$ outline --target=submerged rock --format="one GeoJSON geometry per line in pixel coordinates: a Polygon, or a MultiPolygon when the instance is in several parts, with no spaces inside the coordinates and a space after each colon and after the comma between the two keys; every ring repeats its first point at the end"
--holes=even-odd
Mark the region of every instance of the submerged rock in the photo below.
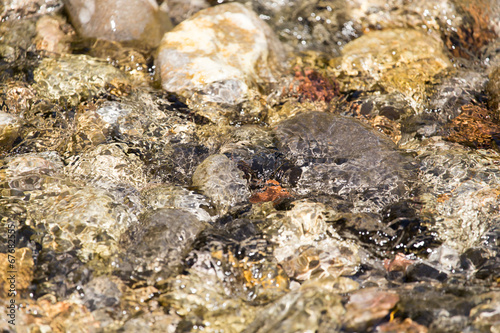
{"type": "Polygon", "coordinates": [[[442,141],[437,138],[424,141],[421,147],[415,150],[421,163],[419,179],[424,186],[423,192],[420,199],[423,203],[422,215],[434,222],[428,227],[437,232],[439,238],[447,245],[461,252],[469,247],[478,246],[486,232],[500,220],[499,209],[499,187],[500,171],[497,164],[498,153],[491,151],[474,151],[457,144],[442,141]]]}
{"type": "Polygon", "coordinates": [[[144,174],[144,166],[141,160],[134,154],[129,151],[129,147],[123,144],[103,144],[98,146],[94,149],[86,152],[80,156],[76,155],[71,158],[67,161],[68,165],[65,170],[69,175],[77,179],[81,179],[85,181],[104,188],[109,188],[122,185],[130,186],[131,185],[139,189],[146,184],[146,178],[144,174]]]}
{"type": "Polygon", "coordinates": [[[40,96],[52,100],[56,100],[65,101],[75,106],[79,101],[103,92],[106,85],[113,80],[122,81],[126,81],[126,75],[119,70],[103,61],[83,55],[67,55],[57,59],[46,58],[42,60],[39,66],[34,72],[35,89],[40,96]]]}
{"type": "Polygon", "coordinates": [[[433,36],[417,30],[403,29],[389,29],[391,30],[372,31],[346,44],[342,51],[342,56],[334,59],[330,63],[340,83],[341,91],[357,90],[368,91],[401,92],[416,110],[421,111],[425,102],[425,92],[426,86],[434,81],[437,74],[444,73],[452,67],[451,63],[443,52],[444,47],[441,41],[433,36]]]}
{"type": "Polygon", "coordinates": [[[255,319],[243,332],[248,333],[254,333],[275,332],[279,333],[296,332],[340,332],[341,324],[341,319],[345,312],[339,295],[324,287],[320,282],[316,284],[307,284],[296,290],[290,292],[275,302],[258,312],[255,319]]]}
{"type": "Polygon", "coordinates": [[[303,200],[292,202],[293,208],[284,214],[280,212],[272,213],[266,217],[272,222],[270,227],[262,230],[277,246],[274,251],[274,255],[283,268],[291,278],[301,281],[327,276],[337,277],[343,275],[352,275],[356,273],[359,267],[360,259],[357,246],[352,242],[343,240],[332,227],[327,224],[327,220],[332,218],[335,212],[319,203],[315,203],[303,200]]]}
{"type": "Polygon", "coordinates": [[[129,42],[150,47],[154,47],[158,45],[164,33],[172,27],[167,13],[158,5],[156,1],[146,0],[120,1],[86,0],[64,0],[66,9],[75,28],[83,37],[90,38],[99,38],[114,41],[125,42],[129,42]]]}
{"type": "Polygon", "coordinates": [[[378,212],[386,205],[396,202],[408,195],[408,182],[412,176],[409,164],[409,160],[396,150],[394,145],[391,141],[355,120],[327,113],[312,112],[299,115],[280,123],[275,129],[280,151],[302,171],[294,190],[302,195],[336,195],[352,203],[357,211],[365,211],[378,212]]]}
{"type": "Polygon", "coordinates": [[[0,153],[3,152],[9,151],[15,141],[20,133],[21,128],[23,123],[21,119],[13,115],[0,111],[0,153]]]}
{"type": "Polygon", "coordinates": [[[170,32],[165,34],[158,51],[157,63],[160,72],[163,90],[184,94],[189,98],[194,93],[199,93],[202,100],[230,104],[237,104],[246,98],[250,87],[256,84],[263,84],[267,82],[276,81],[283,56],[282,46],[269,27],[253,12],[240,4],[232,3],[217,6],[200,11],[191,18],[181,23],[170,32]]]}
{"type": "Polygon", "coordinates": [[[122,235],[121,242],[127,249],[127,259],[131,266],[131,272],[127,272],[127,267],[116,267],[124,270],[119,274],[129,274],[135,277],[146,279],[150,285],[159,284],[163,284],[165,279],[171,276],[181,268],[182,261],[187,254],[191,250],[191,246],[197,236],[206,226],[206,224],[198,220],[194,214],[180,209],[159,209],[154,211],[147,213],[141,218],[140,224],[134,224],[122,235]]]}
{"type": "Polygon", "coordinates": [[[247,181],[243,177],[243,172],[238,169],[235,162],[224,155],[217,154],[210,156],[198,166],[193,175],[192,180],[192,185],[196,187],[205,195],[211,199],[221,215],[224,214],[237,204],[244,202],[249,198],[250,194],[247,185],[247,181]]]}

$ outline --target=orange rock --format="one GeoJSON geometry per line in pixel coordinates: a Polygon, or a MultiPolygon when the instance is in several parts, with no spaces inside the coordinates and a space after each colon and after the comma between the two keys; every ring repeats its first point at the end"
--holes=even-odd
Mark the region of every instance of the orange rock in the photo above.
{"type": "Polygon", "coordinates": [[[396,271],[406,271],[407,267],[413,264],[414,260],[407,259],[404,254],[400,253],[397,253],[394,259],[391,260],[387,259],[384,260],[384,265],[385,269],[389,272],[396,271]]]}
{"type": "Polygon", "coordinates": [[[459,143],[474,148],[498,148],[494,139],[500,135],[500,127],[493,117],[493,113],[488,110],[479,106],[470,104],[461,107],[462,111],[461,115],[451,121],[445,128],[448,135],[444,137],[446,140],[459,143]]]}
{"type": "Polygon", "coordinates": [[[271,201],[277,204],[286,198],[291,198],[292,196],[288,191],[280,186],[279,182],[272,180],[267,180],[264,191],[253,194],[249,199],[250,203],[258,203],[267,202],[271,201]]]}

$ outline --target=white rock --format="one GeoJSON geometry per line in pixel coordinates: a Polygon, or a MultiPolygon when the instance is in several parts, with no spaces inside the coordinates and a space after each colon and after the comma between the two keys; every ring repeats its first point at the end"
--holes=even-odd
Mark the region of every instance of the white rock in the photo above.
{"type": "Polygon", "coordinates": [[[205,101],[236,104],[244,100],[250,86],[261,83],[275,81],[277,77],[284,52],[282,46],[267,24],[258,18],[256,14],[239,3],[231,3],[213,7],[200,11],[191,18],[181,23],[171,31],[165,34],[160,45],[157,60],[157,64],[160,72],[163,88],[168,91],[184,94],[188,98],[195,92],[199,92],[205,101]]]}

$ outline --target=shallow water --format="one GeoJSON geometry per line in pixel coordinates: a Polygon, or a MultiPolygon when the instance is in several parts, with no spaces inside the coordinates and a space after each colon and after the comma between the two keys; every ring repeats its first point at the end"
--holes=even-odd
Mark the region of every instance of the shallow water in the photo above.
{"type": "Polygon", "coordinates": [[[495,1],[445,0],[434,2],[308,0],[200,1],[133,1],[117,9],[114,3],[102,1],[103,10],[71,1],[46,0],[8,1],[1,5],[0,42],[0,278],[1,330],[7,332],[447,332],[500,332],[500,157],[498,147],[500,112],[500,5],[495,1]],[[87,32],[78,21],[96,11],[96,31],[87,32]],[[136,15],[136,25],[119,26],[139,6],[155,15],[136,15]],[[158,47],[158,35],[171,28],[167,15],[174,26],[158,47]],[[67,14],[68,3],[73,3],[80,14],[67,14]]]}

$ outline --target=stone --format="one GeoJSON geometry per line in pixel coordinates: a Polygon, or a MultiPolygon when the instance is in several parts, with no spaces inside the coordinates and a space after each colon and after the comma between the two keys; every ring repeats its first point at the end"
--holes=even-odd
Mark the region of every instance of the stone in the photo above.
{"type": "Polygon", "coordinates": [[[426,101],[425,94],[427,85],[435,81],[434,77],[439,74],[443,74],[451,69],[452,65],[443,51],[444,47],[441,40],[418,30],[404,29],[389,29],[380,31],[371,31],[345,45],[342,51],[342,56],[331,60],[330,63],[340,84],[340,91],[358,90],[369,91],[375,90],[389,92],[399,91],[406,97],[412,107],[418,111],[422,111],[426,101]]]}
{"type": "Polygon", "coordinates": [[[250,193],[247,187],[247,181],[243,177],[243,172],[238,169],[236,163],[224,155],[220,154],[210,156],[201,163],[196,169],[192,178],[192,185],[208,197],[209,197],[222,216],[224,214],[237,204],[239,204],[248,200],[250,193]]]}
{"type": "Polygon", "coordinates": [[[278,333],[295,332],[341,332],[341,319],[345,312],[341,302],[341,297],[337,294],[331,292],[320,284],[308,284],[302,286],[298,289],[290,292],[275,302],[260,310],[257,314],[254,321],[242,332],[249,333],[255,333],[274,332],[278,333]]]}
{"type": "Polygon", "coordinates": [[[50,54],[63,54],[70,53],[70,47],[69,43],[71,40],[71,31],[68,31],[67,24],[64,19],[58,16],[43,16],[36,22],[36,28],[37,34],[35,41],[37,50],[42,51],[42,50],[50,54]]]}
{"type": "Polygon", "coordinates": [[[489,81],[486,88],[489,97],[488,104],[491,109],[494,112],[496,117],[500,117],[500,66],[498,66],[490,73],[489,77],[489,81]]]}
{"type": "Polygon", "coordinates": [[[305,196],[313,194],[336,195],[353,203],[357,211],[378,212],[386,205],[400,200],[407,195],[408,189],[406,182],[413,177],[408,159],[398,152],[394,144],[387,138],[353,119],[320,112],[308,112],[296,116],[282,122],[275,127],[274,131],[278,141],[278,147],[285,157],[302,171],[296,184],[291,184],[295,192],[305,196]]]}
{"type": "Polygon", "coordinates": [[[59,12],[63,6],[62,0],[5,0],[2,5],[2,11],[0,15],[1,21],[8,20],[18,20],[22,18],[27,18],[35,16],[35,17],[55,12],[59,12]]]}
{"type": "MultiPolygon", "coordinates": [[[[208,226],[206,224],[198,220],[194,214],[180,209],[172,209],[164,208],[155,210],[145,214],[141,218],[140,223],[133,224],[127,231],[122,234],[121,243],[127,250],[127,259],[132,267],[129,278],[133,275],[147,280],[149,285],[163,284],[165,279],[175,274],[181,267],[184,258],[191,249],[192,244],[200,232],[208,226]]],[[[122,272],[119,274],[127,274],[122,272]]]]}
{"type": "Polygon", "coordinates": [[[231,104],[236,104],[242,101],[247,97],[250,87],[276,81],[279,76],[279,71],[283,57],[283,49],[279,41],[268,26],[255,13],[238,3],[231,3],[208,8],[200,11],[188,20],[182,22],[171,31],[165,34],[158,49],[157,66],[160,73],[163,89],[190,97],[195,93],[199,93],[203,101],[231,104]]]}
{"type": "Polygon", "coordinates": [[[116,186],[133,186],[138,189],[142,188],[146,183],[146,177],[144,173],[144,165],[138,156],[130,152],[130,148],[126,145],[113,143],[114,144],[103,144],[99,145],[94,149],[87,151],[81,155],[75,155],[67,160],[68,164],[65,169],[66,173],[75,179],[79,179],[91,184],[105,188],[110,188],[116,186]]]}
{"type": "Polygon", "coordinates": [[[114,80],[125,82],[127,81],[125,74],[119,70],[103,61],[84,55],[66,55],[56,59],[44,58],[34,72],[35,88],[39,96],[51,100],[57,100],[66,101],[71,104],[76,105],[80,101],[96,95],[105,91],[105,85],[114,80]]]}
{"type": "Polygon", "coordinates": [[[388,315],[390,310],[394,307],[399,300],[399,296],[395,293],[391,291],[378,290],[377,288],[367,288],[351,293],[349,300],[345,306],[346,310],[346,314],[343,320],[348,329],[356,331],[368,331],[371,326],[381,319],[388,315]]]}
{"type": "Polygon", "coordinates": [[[146,210],[155,210],[165,208],[182,209],[190,212],[196,216],[201,221],[211,223],[216,216],[212,216],[215,212],[208,199],[204,196],[195,192],[179,186],[174,186],[161,184],[161,185],[147,187],[141,191],[141,198],[146,210]]]}
{"type": "Polygon", "coordinates": [[[424,184],[420,198],[423,204],[421,215],[433,220],[430,229],[435,232],[445,245],[455,249],[460,253],[470,247],[477,246],[485,234],[499,219],[498,207],[500,171],[497,164],[498,153],[492,150],[484,151],[474,151],[460,145],[443,141],[438,138],[432,138],[424,141],[419,149],[411,150],[418,154],[417,158],[420,162],[419,182],[424,184]]]}
{"type": "Polygon", "coordinates": [[[13,144],[16,140],[20,134],[23,123],[22,119],[18,118],[17,116],[6,113],[0,111],[0,152],[6,152],[11,149],[13,144]]]}
{"type": "Polygon", "coordinates": [[[95,38],[121,42],[127,42],[148,47],[156,47],[160,41],[164,33],[171,28],[170,20],[163,6],[158,6],[157,2],[153,0],[134,0],[130,1],[122,0],[115,1],[77,0],[64,0],[65,7],[74,26],[77,31],[82,37],[89,38],[95,38]]]}
{"type": "Polygon", "coordinates": [[[304,200],[292,202],[293,208],[284,214],[276,213],[269,214],[267,218],[272,221],[272,226],[262,231],[278,245],[274,250],[274,255],[276,259],[291,278],[301,281],[327,276],[338,277],[342,275],[352,275],[357,272],[360,262],[357,245],[341,238],[333,228],[325,222],[336,213],[322,204],[304,200]]]}

